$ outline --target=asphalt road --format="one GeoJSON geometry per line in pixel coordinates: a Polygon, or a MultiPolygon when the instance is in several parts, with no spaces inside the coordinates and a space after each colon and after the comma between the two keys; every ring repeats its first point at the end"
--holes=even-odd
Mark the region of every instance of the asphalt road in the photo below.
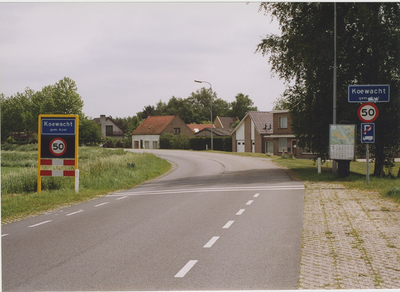
{"type": "Polygon", "coordinates": [[[2,291],[65,290],[73,291],[90,290],[233,290],[296,289],[299,276],[304,192],[304,183],[292,180],[285,172],[266,159],[242,157],[222,154],[181,151],[153,151],[159,156],[173,162],[174,170],[161,178],[133,189],[116,193],[81,204],[2,226],[2,291]]]}

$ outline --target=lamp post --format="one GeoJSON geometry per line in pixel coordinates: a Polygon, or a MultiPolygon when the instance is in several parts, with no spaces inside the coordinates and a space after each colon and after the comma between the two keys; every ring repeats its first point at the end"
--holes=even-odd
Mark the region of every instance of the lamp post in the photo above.
{"type": "Polygon", "coordinates": [[[195,82],[200,83],[206,83],[210,85],[211,97],[210,105],[211,119],[211,150],[213,150],[213,124],[212,107],[212,87],[211,83],[210,83],[206,81],[194,80],[195,82]]]}

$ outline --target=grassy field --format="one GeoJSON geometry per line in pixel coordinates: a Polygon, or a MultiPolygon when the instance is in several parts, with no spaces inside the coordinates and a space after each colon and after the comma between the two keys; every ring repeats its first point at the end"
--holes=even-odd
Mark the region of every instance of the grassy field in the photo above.
{"type": "MultiPolygon", "coordinates": [[[[151,154],[137,154],[120,150],[114,150],[98,148],[83,147],[79,148],[79,159],[80,181],[79,193],[74,192],[74,179],[70,177],[42,177],[42,192],[37,194],[37,145],[9,150],[2,150],[1,173],[1,201],[2,223],[7,222],[41,213],[64,206],[70,205],[89,200],[113,191],[130,188],[167,172],[171,168],[169,163],[151,154]]],[[[57,167],[43,166],[42,169],[68,169],[68,167],[57,167]]]]}

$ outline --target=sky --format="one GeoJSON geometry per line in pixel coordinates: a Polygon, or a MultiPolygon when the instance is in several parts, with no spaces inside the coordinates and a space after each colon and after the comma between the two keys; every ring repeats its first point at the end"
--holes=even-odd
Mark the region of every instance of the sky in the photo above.
{"type": "Polygon", "coordinates": [[[2,3],[0,5],[0,92],[8,97],[29,88],[40,92],[43,87],[54,84],[65,77],[75,80],[80,95],[84,102],[83,112],[87,116],[94,118],[104,114],[115,118],[133,116],[147,105],[155,105],[160,101],[167,102],[171,97],[186,98],[203,87],[209,88],[208,84],[194,83],[195,79],[209,82],[219,98],[229,102],[234,101],[237,94],[242,93],[249,96],[260,111],[272,111],[273,103],[284,91],[285,85],[271,70],[267,56],[254,52],[264,36],[271,34],[279,34],[278,22],[259,10],[259,3],[234,2],[214,3],[210,2],[146,3],[133,2],[107,3],[2,3]]]}

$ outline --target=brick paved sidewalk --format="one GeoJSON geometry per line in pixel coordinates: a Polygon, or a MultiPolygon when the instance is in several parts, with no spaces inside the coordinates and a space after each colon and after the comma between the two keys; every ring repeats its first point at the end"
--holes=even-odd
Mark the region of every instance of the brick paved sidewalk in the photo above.
{"type": "Polygon", "coordinates": [[[303,239],[299,283],[299,289],[367,289],[382,288],[387,289],[400,288],[400,206],[390,200],[383,198],[378,194],[372,192],[349,190],[340,185],[325,183],[306,183],[303,229],[303,239]]]}

